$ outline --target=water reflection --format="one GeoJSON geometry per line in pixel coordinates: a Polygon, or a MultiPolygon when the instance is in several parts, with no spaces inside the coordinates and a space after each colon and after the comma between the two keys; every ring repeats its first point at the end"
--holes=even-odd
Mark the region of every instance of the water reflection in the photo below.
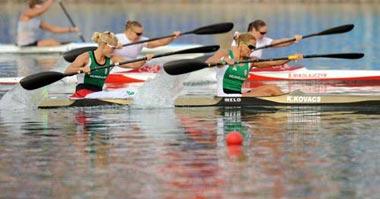
{"type": "Polygon", "coordinates": [[[1,157],[0,166],[0,190],[3,196],[13,196],[39,198],[60,195],[70,197],[112,197],[121,198],[127,196],[133,198],[192,198],[196,197],[215,198],[250,198],[254,197],[295,198],[311,198],[367,196],[376,192],[375,185],[369,183],[378,171],[376,158],[379,150],[376,143],[380,141],[375,125],[380,119],[379,114],[354,114],[350,112],[322,112],[317,109],[282,110],[198,108],[164,109],[134,109],[109,107],[73,109],[39,110],[32,112],[12,111],[1,111],[0,118],[1,139],[0,144],[1,157]],[[238,150],[229,148],[225,142],[225,135],[232,130],[237,130],[244,133],[244,143],[238,150]]]}

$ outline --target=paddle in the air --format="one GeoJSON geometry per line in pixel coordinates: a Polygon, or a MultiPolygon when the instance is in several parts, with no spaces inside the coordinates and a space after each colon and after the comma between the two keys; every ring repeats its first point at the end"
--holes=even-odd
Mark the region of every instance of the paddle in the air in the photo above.
{"type": "MultiPolygon", "coordinates": [[[[74,28],[77,27],[72,19],[70,15],[66,9],[62,1],[60,0],[59,3],[59,4],[62,9],[64,13],[68,19],[70,23],[74,28]]],[[[78,32],[80,33],[78,34],[82,42],[85,42],[85,40],[82,34],[83,33],[78,32]]]]}
{"type": "MultiPolygon", "coordinates": [[[[304,39],[316,36],[321,36],[328,35],[345,33],[351,31],[354,27],[354,25],[352,24],[346,24],[348,25],[344,25],[331,28],[318,33],[315,33],[303,36],[302,38],[304,39]]],[[[274,47],[285,43],[292,42],[296,40],[297,39],[294,38],[287,40],[277,43],[264,46],[256,48],[255,50],[257,50],[274,47]]]]}
{"type": "MultiPolygon", "coordinates": [[[[204,68],[217,66],[219,65],[223,65],[222,63],[210,64],[194,59],[187,59],[183,60],[178,60],[166,63],[163,68],[166,72],[171,75],[178,75],[187,73],[199,70],[204,68]]],[[[338,53],[334,54],[320,54],[304,55],[303,57],[304,59],[311,58],[325,58],[348,59],[359,59],[363,57],[365,55],[362,53],[338,53]]],[[[263,59],[253,60],[255,59],[243,60],[235,63],[237,64],[251,62],[264,62],[268,61],[287,60],[293,60],[292,55],[286,57],[267,59],[263,59]]]]}
{"type": "MultiPolygon", "coordinates": [[[[30,75],[20,80],[20,83],[23,88],[27,90],[32,90],[40,88],[53,83],[60,80],[65,77],[83,73],[83,71],[79,71],[76,73],[64,73],[52,71],[45,71],[47,72],[42,72],[30,75]]],[[[219,49],[219,45],[212,45],[210,46],[205,46],[187,49],[171,52],[160,54],[153,56],[153,58],[157,58],[167,56],[179,54],[203,53],[208,53],[217,51],[219,49]]],[[[142,61],[147,59],[147,57],[143,57],[141,58],[127,61],[119,63],[115,63],[105,67],[101,67],[93,69],[92,71],[98,70],[106,68],[110,68],[115,66],[127,64],[135,62],[142,61]]]]}
{"type": "MultiPolygon", "coordinates": [[[[230,31],[233,27],[233,23],[229,22],[225,22],[227,23],[220,23],[202,27],[198,28],[194,30],[182,33],[181,32],[181,36],[183,35],[194,34],[199,35],[216,34],[225,33],[230,31]]],[[[73,62],[74,61],[76,57],[85,52],[91,51],[96,49],[95,45],[92,47],[84,47],[75,49],[65,52],[63,56],[65,60],[69,62],[73,62]]],[[[168,36],[164,36],[136,42],[125,44],[124,43],[123,47],[153,41],[172,37],[175,35],[166,35],[168,36]]]]}

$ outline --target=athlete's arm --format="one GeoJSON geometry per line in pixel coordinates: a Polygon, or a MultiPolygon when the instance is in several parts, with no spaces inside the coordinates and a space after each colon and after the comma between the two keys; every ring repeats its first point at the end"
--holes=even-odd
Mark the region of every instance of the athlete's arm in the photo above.
{"type": "Polygon", "coordinates": [[[90,73],[90,67],[86,66],[88,65],[89,54],[87,52],[80,55],[65,69],[64,73],[68,74],[71,73],[76,73],[82,71],[86,73],[90,73]]]}
{"type": "Polygon", "coordinates": [[[44,21],[42,21],[40,25],[40,27],[43,31],[44,30],[54,33],[66,33],[75,32],[79,32],[79,28],[75,27],[76,28],[72,27],[62,27],[50,24],[44,21]]]}
{"type": "Polygon", "coordinates": [[[229,59],[227,50],[223,49],[222,50],[218,50],[215,54],[206,60],[206,63],[210,64],[214,64],[223,62],[223,61],[229,64],[233,64],[233,60],[229,59]]]}
{"type": "Polygon", "coordinates": [[[275,46],[273,47],[285,47],[291,45],[295,43],[298,43],[301,39],[302,41],[302,35],[296,35],[292,38],[286,38],[273,40],[271,44],[275,46]],[[277,44],[288,40],[292,40],[290,39],[295,39],[295,41],[291,41],[281,44],[277,44]]]}
{"type": "Polygon", "coordinates": [[[53,3],[55,1],[51,0],[48,0],[43,3],[35,6],[33,7],[35,8],[30,8],[25,10],[20,18],[22,21],[30,19],[40,15],[47,11],[53,3]]]}
{"type": "Polygon", "coordinates": [[[180,36],[181,32],[177,31],[176,31],[174,32],[173,33],[173,37],[169,37],[169,38],[162,39],[155,41],[148,42],[147,47],[148,48],[154,48],[167,45],[172,42],[177,38],[180,36]]]}
{"type": "MultiPolygon", "coordinates": [[[[147,59],[145,60],[140,61],[126,64],[120,65],[119,66],[119,67],[126,68],[138,68],[144,65],[147,61],[151,60],[154,55],[152,54],[148,54],[146,55],[147,59]]],[[[119,63],[123,62],[128,61],[128,60],[120,56],[113,56],[112,58],[112,62],[115,63],[119,63]]]]}

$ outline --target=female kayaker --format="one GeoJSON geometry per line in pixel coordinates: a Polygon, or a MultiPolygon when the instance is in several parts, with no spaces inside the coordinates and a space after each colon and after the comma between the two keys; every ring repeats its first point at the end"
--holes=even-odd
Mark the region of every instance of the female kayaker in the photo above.
{"type": "MultiPolygon", "coordinates": [[[[100,67],[106,67],[114,63],[119,63],[126,60],[119,56],[114,56],[113,53],[114,49],[118,47],[118,40],[114,34],[108,31],[101,33],[95,32],[92,37],[93,41],[98,44],[98,48],[94,51],[87,52],[80,55],[75,59],[73,63],[66,68],[65,73],[73,73],[81,71],[85,72],[77,75],[78,80],[76,88],[76,92],[70,97],[74,98],[83,98],[87,95],[94,92],[102,91],[105,80],[109,74],[112,68],[107,68],[96,70],[91,72],[92,69],[100,67]]],[[[137,68],[143,65],[146,61],[140,61],[124,65],[120,65],[120,67],[127,68],[137,68]]],[[[152,53],[146,56],[148,61],[153,57],[152,53]]]]}
{"type": "MultiPolygon", "coordinates": [[[[122,45],[150,39],[147,37],[143,37],[144,29],[141,23],[137,21],[132,21],[128,20],[125,25],[124,32],[116,34],[120,44],[119,48],[115,50],[115,55],[121,56],[130,59],[136,59],[139,55],[140,57],[143,47],[148,48],[154,48],[167,45],[174,41],[181,33],[178,31],[173,32],[173,37],[163,39],[154,41],[146,42],[148,43],[143,43],[122,47],[122,45]]],[[[143,71],[150,72],[157,72],[161,66],[155,64],[154,66],[144,67],[143,71]]],[[[124,70],[119,67],[115,67],[112,73],[116,73],[124,70]]]]}
{"type": "Polygon", "coordinates": [[[33,46],[54,46],[61,45],[61,42],[54,39],[42,39],[43,30],[54,33],[66,33],[77,32],[80,30],[76,27],[61,27],[50,24],[44,21],[40,18],[44,13],[48,11],[48,10],[54,2],[54,0],[47,0],[44,2],[40,0],[28,0],[28,7],[24,10],[22,12],[19,18],[17,28],[17,45],[22,47],[33,46]]]}
{"type": "MultiPolygon", "coordinates": [[[[276,45],[272,47],[283,47],[291,45],[298,42],[302,39],[302,35],[298,35],[298,34],[294,36],[295,41],[293,41],[281,44],[277,44],[291,39],[293,38],[291,38],[273,39],[266,36],[268,32],[268,28],[266,24],[263,20],[255,20],[248,25],[248,27],[247,31],[252,34],[255,37],[256,41],[256,46],[257,48],[269,45],[276,45]]],[[[256,50],[251,53],[250,57],[262,58],[262,50],[256,50]]],[[[236,32],[234,37],[238,36],[240,33],[236,32]]],[[[233,41],[232,46],[236,45],[235,41],[234,43],[233,41]]]]}
{"type": "MultiPolygon", "coordinates": [[[[249,72],[251,67],[267,67],[275,65],[281,65],[290,61],[288,60],[271,61],[263,62],[254,62],[251,64],[247,63],[241,64],[235,64],[235,61],[239,61],[249,59],[252,52],[255,48],[256,40],[254,36],[250,33],[244,33],[237,36],[236,41],[236,46],[232,46],[231,49],[225,50],[220,50],[216,52],[213,56],[209,58],[206,62],[210,64],[216,63],[225,62],[225,65],[218,67],[216,72],[217,78],[217,96],[272,96],[284,94],[277,85],[265,85],[257,87],[246,93],[242,93],[242,88],[244,81],[248,78],[249,72]]],[[[297,60],[302,59],[302,55],[298,54],[291,56],[291,60],[297,60]]]]}
{"type": "MultiPolygon", "coordinates": [[[[167,45],[176,39],[181,33],[178,31],[174,32],[173,33],[173,37],[168,38],[134,45],[119,48],[121,49],[115,49],[115,55],[123,56],[124,57],[128,59],[133,59],[137,58],[140,54],[142,50],[143,47],[150,48],[154,48],[162,46],[167,45]]],[[[123,33],[115,34],[118,39],[120,44],[122,45],[149,39],[149,38],[143,36],[144,32],[144,29],[141,23],[137,21],[130,21],[128,20],[125,25],[125,29],[123,33]]]]}

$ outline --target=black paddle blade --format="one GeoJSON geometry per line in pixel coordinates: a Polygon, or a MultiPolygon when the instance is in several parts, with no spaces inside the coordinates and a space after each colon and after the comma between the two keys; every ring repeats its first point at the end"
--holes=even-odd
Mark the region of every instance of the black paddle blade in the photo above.
{"type": "Polygon", "coordinates": [[[32,90],[37,89],[55,82],[59,80],[60,80],[66,76],[65,74],[59,72],[49,71],[45,71],[47,72],[43,72],[30,75],[20,80],[20,83],[23,88],[27,90],[32,90]]]}
{"type": "Polygon", "coordinates": [[[206,34],[216,34],[229,32],[233,27],[234,26],[233,23],[229,22],[225,23],[220,23],[207,26],[198,28],[192,31],[192,33],[201,35],[206,34]]]}
{"type": "Polygon", "coordinates": [[[172,53],[179,54],[183,54],[200,53],[208,53],[217,51],[220,47],[219,45],[212,45],[208,46],[204,46],[198,47],[187,49],[182,50],[174,52],[172,53]]]}
{"type": "Polygon", "coordinates": [[[346,24],[348,25],[344,25],[332,28],[321,32],[316,35],[321,35],[338,34],[343,33],[351,31],[354,27],[354,25],[352,24],[346,24]]]}
{"type": "Polygon", "coordinates": [[[363,53],[338,53],[336,54],[332,54],[316,55],[307,55],[303,57],[306,58],[318,58],[316,57],[325,58],[329,58],[346,59],[359,59],[365,56],[364,55],[363,53]]]}
{"type": "Polygon", "coordinates": [[[187,73],[199,70],[208,67],[208,64],[205,63],[194,59],[186,59],[182,60],[178,60],[169,62],[163,65],[164,71],[171,75],[178,75],[187,73]]]}
{"type": "Polygon", "coordinates": [[[63,54],[63,58],[68,62],[73,62],[76,58],[77,57],[81,54],[86,52],[96,50],[97,47],[93,46],[94,47],[84,47],[75,49],[68,51],[63,54]]]}

